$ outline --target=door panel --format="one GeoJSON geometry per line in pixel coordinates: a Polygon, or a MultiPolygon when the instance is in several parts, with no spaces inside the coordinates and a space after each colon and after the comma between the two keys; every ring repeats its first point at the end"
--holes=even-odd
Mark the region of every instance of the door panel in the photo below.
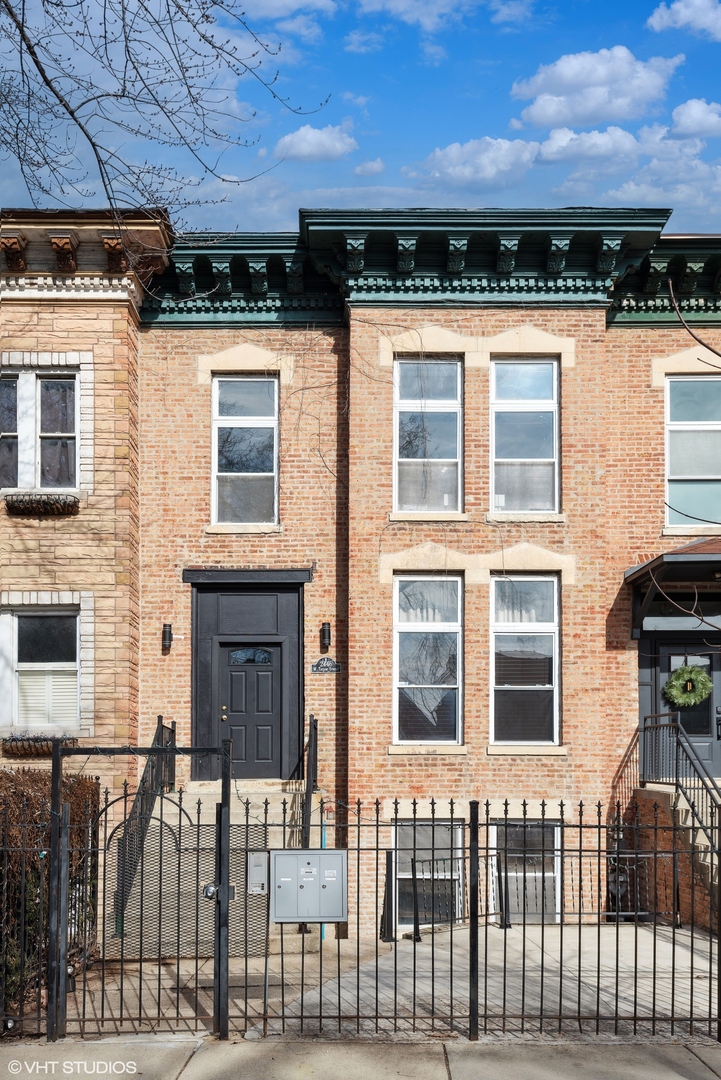
{"type": "Polygon", "coordinates": [[[281,646],[264,644],[262,648],[245,645],[241,648],[234,644],[217,644],[218,656],[217,670],[221,728],[226,730],[233,742],[232,759],[232,776],[241,779],[281,778],[280,748],[281,744],[281,646]]]}
{"type": "Polygon", "coordinates": [[[721,660],[719,646],[696,641],[659,646],[659,712],[677,710],[663,696],[663,687],[673,671],[686,664],[701,667],[711,675],[714,687],[710,696],[699,705],[685,707],[678,710],[681,725],[699,758],[713,776],[721,776],[721,743],[719,727],[721,723],[721,660]]]}

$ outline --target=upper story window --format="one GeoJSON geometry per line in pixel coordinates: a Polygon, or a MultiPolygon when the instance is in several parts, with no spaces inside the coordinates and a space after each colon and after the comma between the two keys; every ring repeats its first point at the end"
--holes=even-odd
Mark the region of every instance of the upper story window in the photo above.
{"type": "Polygon", "coordinates": [[[531,360],[525,359],[496,361],[492,365],[492,397],[491,408],[493,473],[492,486],[492,508],[494,512],[556,512],[558,508],[558,384],[557,363],[552,360],[531,360]]]}
{"type": "Polygon", "coordinates": [[[395,449],[396,453],[395,508],[399,511],[430,511],[451,512],[460,510],[462,499],[461,455],[462,419],[462,364],[457,361],[427,360],[395,360],[395,449]]]}
{"type": "Polygon", "coordinates": [[[492,582],[493,693],[492,704],[493,720],[491,738],[493,742],[554,743],[558,741],[558,623],[557,580],[553,578],[515,577],[497,577],[492,582]]]}
{"type": "Polygon", "coordinates": [[[77,487],[77,382],[76,375],[48,376],[30,372],[20,372],[16,375],[3,375],[0,379],[0,487],[28,489],[73,489],[77,487]]]}
{"type": "Polygon", "coordinates": [[[277,522],[278,436],[278,380],[271,377],[215,377],[213,385],[213,521],[220,523],[273,523],[277,522]]]}
{"type": "Polygon", "coordinates": [[[39,611],[32,614],[19,614],[15,616],[16,634],[16,700],[15,723],[21,729],[34,729],[72,728],[78,725],[78,618],[76,614],[58,614],[39,611]]]}
{"type": "Polygon", "coordinates": [[[401,742],[446,742],[455,743],[460,742],[462,617],[461,579],[457,577],[397,577],[395,584],[395,620],[396,741],[401,742]]]}
{"type": "Polygon", "coordinates": [[[708,523],[721,523],[721,377],[700,376],[693,378],[671,377],[667,380],[666,410],[667,422],[667,520],[669,525],[686,525],[702,527],[708,523]]]}

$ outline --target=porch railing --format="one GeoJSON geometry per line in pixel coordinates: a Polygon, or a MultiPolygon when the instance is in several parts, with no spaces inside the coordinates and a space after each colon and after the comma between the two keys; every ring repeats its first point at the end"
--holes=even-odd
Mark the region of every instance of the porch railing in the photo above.
{"type": "Polygon", "coordinates": [[[642,787],[648,783],[660,783],[671,784],[684,796],[697,827],[702,830],[710,845],[716,848],[719,842],[718,829],[721,824],[721,790],[698,756],[680,723],[679,712],[645,716],[641,730],[640,779],[642,787]]]}
{"type": "Polygon", "coordinates": [[[318,789],[317,785],[318,763],[318,723],[316,717],[311,714],[309,718],[309,732],[307,749],[305,787],[303,807],[302,830],[302,847],[307,849],[310,845],[310,836],[313,796],[318,789]]]}
{"type": "MultiPolygon", "coordinates": [[[[118,843],[118,871],[115,907],[116,932],[122,936],[124,916],[142,854],[143,848],[158,794],[173,790],[175,785],[175,756],[171,754],[150,754],[148,758],[131,808],[118,843]]],[[[174,747],[176,743],[175,721],[169,727],[163,723],[163,715],[158,715],[155,735],[152,743],[152,747],[174,747]]]]}

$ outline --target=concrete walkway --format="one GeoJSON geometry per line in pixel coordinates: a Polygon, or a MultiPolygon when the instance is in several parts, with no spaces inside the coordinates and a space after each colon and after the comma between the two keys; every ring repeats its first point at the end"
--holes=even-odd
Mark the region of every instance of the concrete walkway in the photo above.
{"type": "Polygon", "coordinates": [[[0,1079],[17,1076],[96,1077],[141,1076],[146,1080],[271,1080],[438,1080],[721,1080],[721,1044],[705,1041],[627,1043],[610,1040],[566,1043],[531,1040],[489,1041],[472,1044],[460,1039],[413,1042],[392,1042],[380,1040],[298,1040],[273,1037],[263,1040],[222,1043],[212,1038],[154,1037],[137,1036],[86,1042],[66,1040],[53,1044],[5,1039],[0,1044],[0,1079]]]}

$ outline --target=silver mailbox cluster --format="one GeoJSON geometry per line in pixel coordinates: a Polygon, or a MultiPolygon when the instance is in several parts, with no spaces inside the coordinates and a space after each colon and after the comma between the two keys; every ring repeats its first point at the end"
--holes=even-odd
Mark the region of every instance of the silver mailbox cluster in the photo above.
{"type": "Polygon", "coordinates": [[[347,922],[347,850],[294,849],[271,851],[270,900],[270,918],[274,923],[311,922],[347,922]]]}

